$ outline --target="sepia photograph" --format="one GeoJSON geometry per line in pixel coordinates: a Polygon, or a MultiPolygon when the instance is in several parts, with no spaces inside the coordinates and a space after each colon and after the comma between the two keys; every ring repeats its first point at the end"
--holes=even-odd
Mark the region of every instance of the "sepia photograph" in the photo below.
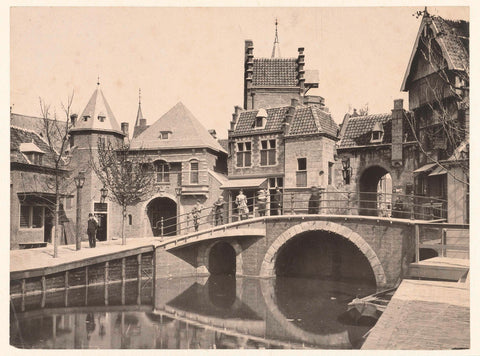
{"type": "Polygon", "coordinates": [[[474,17],[469,2],[446,6],[417,2],[408,6],[292,4],[260,6],[250,3],[177,6],[80,6],[12,5],[8,7],[10,134],[9,256],[5,256],[9,279],[8,348],[11,353],[27,350],[170,350],[259,349],[266,350],[408,350],[475,354],[475,319],[471,319],[470,296],[471,215],[470,180],[470,17],[474,17]]]}

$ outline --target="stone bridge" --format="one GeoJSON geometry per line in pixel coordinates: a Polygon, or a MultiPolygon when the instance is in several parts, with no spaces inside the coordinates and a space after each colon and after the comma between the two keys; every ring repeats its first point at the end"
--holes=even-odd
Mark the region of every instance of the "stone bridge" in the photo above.
{"type": "Polygon", "coordinates": [[[238,276],[261,277],[273,277],[277,275],[335,278],[339,277],[369,279],[379,287],[395,285],[406,274],[409,264],[415,260],[415,225],[427,223],[418,220],[346,215],[289,215],[261,217],[237,222],[186,235],[165,239],[159,243],[156,254],[156,275],[173,277],[229,273],[234,273],[238,276]]]}

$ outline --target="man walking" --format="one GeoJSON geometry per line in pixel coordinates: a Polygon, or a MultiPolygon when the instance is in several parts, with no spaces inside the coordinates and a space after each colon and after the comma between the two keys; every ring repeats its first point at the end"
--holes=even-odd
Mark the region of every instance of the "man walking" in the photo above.
{"type": "Polygon", "coordinates": [[[214,204],[214,212],[215,222],[215,226],[222,225],[223,223],[223,219],[225,200],[224,202],[223,196],[220,196],[216,202],[214,204]]]}
{"type": "Polygon", "coordinates": [[[97,220],[92,213],[89,213],[88,224],[87,231],[89,242],[90,249],[91,248],[95,248],[96,246],[96,235],[98,228],[99,225],[97,220]]]}

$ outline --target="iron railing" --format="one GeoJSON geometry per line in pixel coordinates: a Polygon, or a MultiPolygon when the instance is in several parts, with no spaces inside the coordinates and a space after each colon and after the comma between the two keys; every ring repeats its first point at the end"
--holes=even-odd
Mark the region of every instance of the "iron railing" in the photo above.
{"type": "Polygon", "coordinates": [[[272,196],[269,196],[265,205],[259,203],[257,197],[247,198],[248,214],[241,214],[235,202],[225,202],[226,209],[220,214],[216,214],[214,205],[203,207],[196,218],[192,211],[169,218],[163,218],[151,224],[155,236],[171,236],[190,233],[215,226],[261,216],[310,214],[327,215],[346,215],[377,216],[391,218],[426,220],[439,222],[447,220],[447,201],[440,199],[413,195],[391,194],[382,194],[374,192],[365,192],[359,193],[343,191],[323,192],[319,195],[314,195],[308,190],[304,190],[282,193],[278,207],[274,202],[272,196]]]}

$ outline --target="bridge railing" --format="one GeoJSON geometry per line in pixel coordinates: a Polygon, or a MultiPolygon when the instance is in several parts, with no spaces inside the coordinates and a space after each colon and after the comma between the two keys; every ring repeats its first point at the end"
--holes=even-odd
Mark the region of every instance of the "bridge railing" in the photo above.
{"type": "Polygon", "coordinates": [[[232,208],[225,209],[229,204],[225,202],[223,211],[217,211],[215,205],[202,207],[196,214],[192,211],[169,218],[162,218],[156,223],[157,236],[170,236],[186,234],[224,224],[261,216],[311,214],[328,215],[360,215],[438,221],[445,221],[447,214],[447,201],[440,199],[413,195],[393,194],[382,194],[373,192],[325,191],[305,189],[277,194],[270,194],[264,202],[255,197],[247,198],[247,210],[236,205],[235,201],[231,202],[232,208]]]}
{"type": "Polygon", "coordinates": [[[434,257],[435,255],[439,257],[447,257],[465,259],[469,259],[469,243],[470,239],[469,232],[469,225],[455,224],[431,223],[415,224],[415,261],[418,262],[422,259],[422,250],[433,250],[436,255],[426,254],[427,257],[434,257]]]}

